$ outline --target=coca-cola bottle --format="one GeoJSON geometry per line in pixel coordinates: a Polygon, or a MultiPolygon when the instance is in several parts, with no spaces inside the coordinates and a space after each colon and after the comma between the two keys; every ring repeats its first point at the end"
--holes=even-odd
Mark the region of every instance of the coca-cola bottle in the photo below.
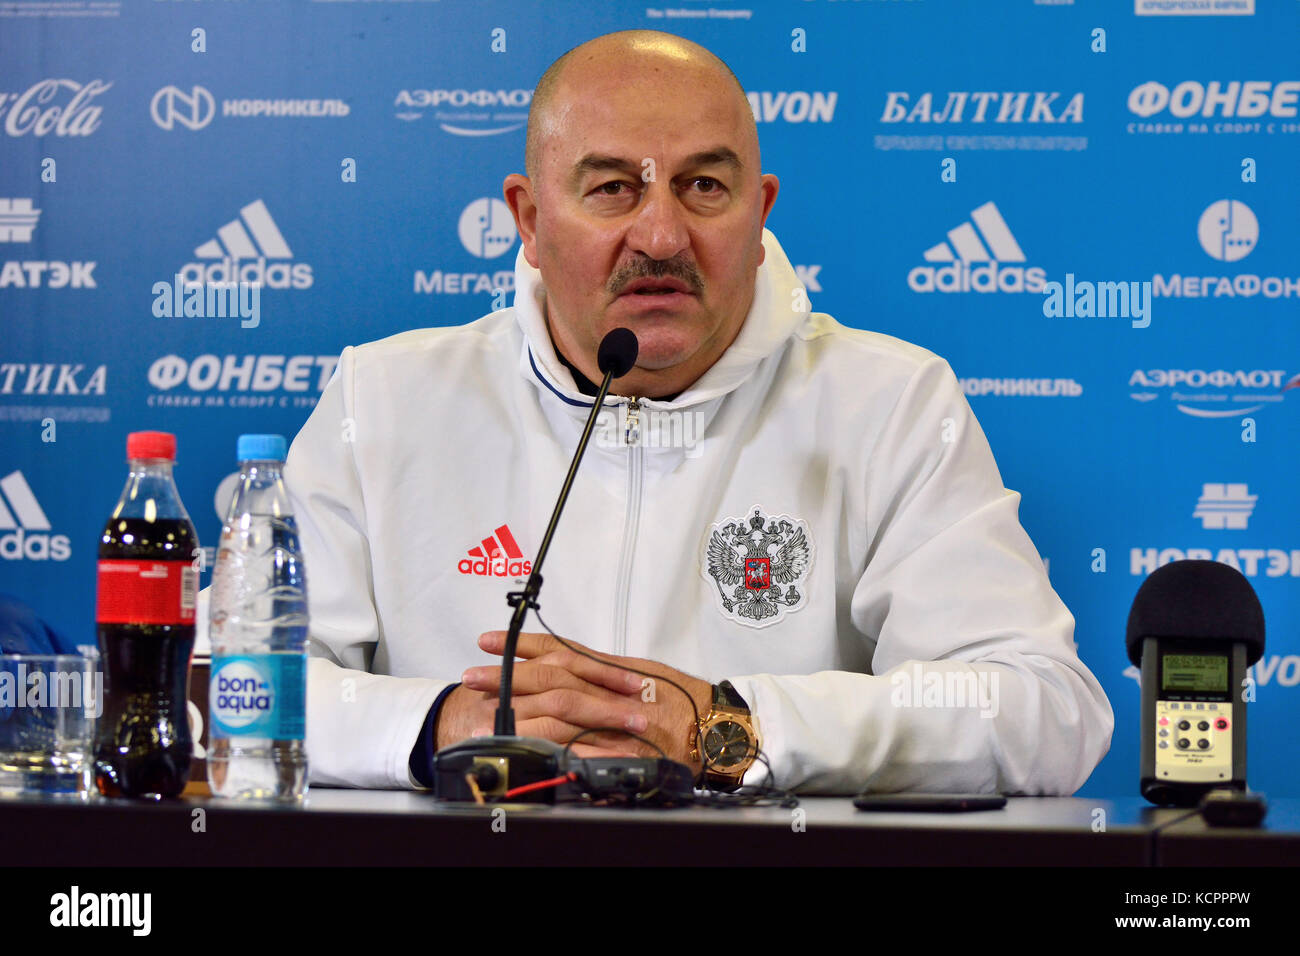
{"type": "Polygon", "coordinates": [[[187,682],[194,641],[199,547],[196,533],[173,482],[176,437],[164,432],[134,432],[127,437],[129,474],[123,493],[105,526],[98,550],[97,630],[105,681],[104,708],[97,734],[95,754],[96,784],[102,795],[158,798],[179,796],[188,779],[193,744],[187,718],[187,682]]]}

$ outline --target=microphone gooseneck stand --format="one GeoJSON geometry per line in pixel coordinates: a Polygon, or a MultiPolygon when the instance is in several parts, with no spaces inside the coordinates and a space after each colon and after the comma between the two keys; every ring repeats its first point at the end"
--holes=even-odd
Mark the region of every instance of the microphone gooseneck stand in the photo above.
{"type": "MultiPolygon", "coordinates": [[[[604,376],[524,588],[507,594],[507,602],[514,609],[505,641],[499,697],[493,736],[468,739],[437,752],[433,761],[434,794],[438,800],[478,802],[485,794],[500,798],[509,790],[553,779],[562,772],[560,761],[565,747],[550,740],[516,736],[514,711],[511,703],[513,670],[516,647],[529,608],[538,608],[537,599],[543,581],[541,568],[600,411],[614,379],[627,374],[635,364],[638,348],[636,336],[628,329],[618,328],[605,335],[598,350],[598,366],[604,376]]],[[[535,792],[530,799],[554,802],[556,790],[551,788],[535,792]]]]}

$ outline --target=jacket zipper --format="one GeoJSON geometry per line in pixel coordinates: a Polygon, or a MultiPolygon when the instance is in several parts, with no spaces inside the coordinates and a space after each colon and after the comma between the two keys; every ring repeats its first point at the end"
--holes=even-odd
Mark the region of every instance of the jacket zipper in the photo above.
{"type": "Polygon", "coordinates": [[[621,656],[627,655],[627,621],[633,557],[639,523],[643,477],[643,449],[640,443],[639,399],[632,397],[627,406],[627,419],[624,438],[629,448],[627,495],[623,541],[616,590],[616,603],[614,625],[614,654],[621,656]]]}

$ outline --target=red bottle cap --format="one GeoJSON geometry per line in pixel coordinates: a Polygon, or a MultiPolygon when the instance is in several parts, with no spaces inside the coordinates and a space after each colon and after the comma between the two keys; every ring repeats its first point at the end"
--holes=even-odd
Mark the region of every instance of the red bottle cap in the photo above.
{"type": "Polygon", "coordinates": [[[127,441],[127,459],[156,459],[175,460],[176,440],[174,434],[158,431],[144,431],[129,433],[127,441]]]}

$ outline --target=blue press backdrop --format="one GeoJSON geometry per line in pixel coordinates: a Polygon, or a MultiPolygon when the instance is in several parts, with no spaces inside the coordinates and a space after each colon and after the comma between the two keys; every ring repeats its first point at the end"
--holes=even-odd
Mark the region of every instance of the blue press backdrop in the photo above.
{"type": "Polygon", "coordinates": [[[0,19],[0,591],[22,596],[74,644],[93,642],[95,539],[122,486],[126,432],[162,428],[179,436],[178,485],[205,544],[218,538],[214,492],[233,467],[235,436],[245,431],[297,433],[343,347],[414,327],[465,323],[493,309],[491,289],[511,280],[518,243],[500,194],[503,176],[523,169],[524,122],[533,84],[551,60],[593,35],[625,28],[665,29],[704,44],[730,64],[752,96],[765,167],[783,182],[769,225],[805,278],[814,307],[849,325],[892,333],[943,354],[962,380],[1056,587],[1077,618],[1080,653],[1105,686],[1117,713],[1112,750],[1082,792],[1088,796],[1136,793],[1138,695],[1121,640],[1128,608],[1141,579],[1160,563],[1191,555],[1237,563],[1265,606],[1269,637],[1250,720],[1252,786],[1277,795],[1300,795],[1295,739],[1277,731],[1300,711],[1300,499],[1295,490],[1300,467],[1300,116],[1300,2],[1204,0],[1214,15],[1167,15],[1192,5],[1158,0],[1099,3],[932,0],[620,0],[608,2],[126,2],[41,10],[37,4],[6,4],[0,19]],[[154,286],[236,255],[297,287],[263,289],[259,319],[157,317],[154,286]],[[1041,282],[1067,280],[1153,283],[1148,318],[1045,316],[1041,282]],[[947,276],[972,273],[1000,291],[939,291],[947,276]]]}

